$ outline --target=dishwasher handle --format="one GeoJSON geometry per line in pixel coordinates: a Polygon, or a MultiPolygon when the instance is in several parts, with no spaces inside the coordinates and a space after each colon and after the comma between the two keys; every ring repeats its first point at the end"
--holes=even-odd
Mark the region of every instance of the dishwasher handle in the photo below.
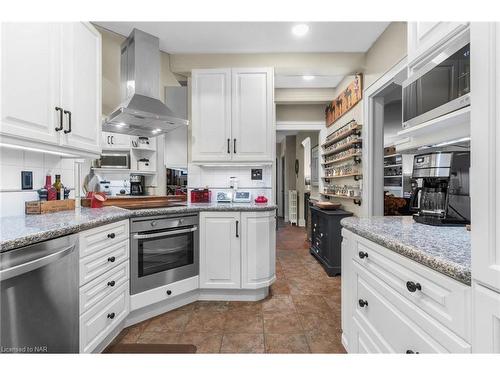
{"type": "Polygon", "coordinates": [[[186,229],[175,230],[171,231],[166,231],[157,233],[147,234],[134,234],[133,239],[139,240],[140,239],[149,239],[153,238],[169,236],[170,235],[174,235],[193,232],[197,230],[198,228],[199,227],[195,226],[194,227],[186,229]]]}
{"type": "Polygon", "coordinates": [[[30,261],[16,266],[5,269],[0,271],[0,282],[35,270],[64,257],[71,253],[75,249],[75,244],[71,245],[60,249],[55,252],[50,254],[30,261]]]}

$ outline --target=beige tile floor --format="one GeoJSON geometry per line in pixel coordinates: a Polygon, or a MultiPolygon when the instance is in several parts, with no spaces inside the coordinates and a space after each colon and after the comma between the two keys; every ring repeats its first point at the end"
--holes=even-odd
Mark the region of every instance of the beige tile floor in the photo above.
{"type": "Polygon", "coordinates": [[[276,265],[277,281],[272,285],[270,295],[264,300],[256,302],[196,302],[161,315],[128,328],[120,335],[122,343],[159,343],[192,344],[197,347],[197,353],[346,353],[341,343],[340,302],[340,277],[328,277],[321,266],[309,253],[304,229],[281,224],[277,236],[277,258],[276,265]]]}

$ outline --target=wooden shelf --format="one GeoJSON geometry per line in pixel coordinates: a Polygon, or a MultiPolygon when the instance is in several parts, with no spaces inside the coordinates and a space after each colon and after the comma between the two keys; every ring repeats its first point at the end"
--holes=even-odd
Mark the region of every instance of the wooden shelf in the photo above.
{"type": "Polygon", "coordinates": [[[362,174],[360,173],[354,173],[352,174],[348,174],[344,175],[332,176],[328,177],[324,176],[320,178],[327,180],[331,179],[340,178],[355,177],[356,180],[356,177],[362,177],[362,174]]]}
{"type": "MultiPolygon", "coordinates": [[[[358,133],[359,136],[359,130],[360,130],[362,126],[360,124],[356,124],[356,126],[348,131],[342,134],[328,140],[324,143],[322,145],[323,148],[325,148],[332,144],[337,142],[353,134],[358,133]]],[[[347,126],[349,124],[347,124],[343,126],[347,126]]],[[[338,132],[340,129],[336,131],[338,132]]]]}
{"type": "Polygon", "coordinates": [[[387,175],[388,176],[384,176],[384,178],[400,178],[403,176],[401,175],[395,175],[391,176],[387,175]]]}
{"type": "Polygon", "coordinates": [[[384,158],[388,158],[402,155],[398,153],[394,153],[396,154],[386,155],[384,155],[384,158]]]}
{"type": "Polygon", "coordinates": [[[155,171],[143,171],[128,169],[107,168],[92,168],[95,172],[110,173],[127,173],[134,174],[151,175],[155,175],[158,173],[155,171]]]}
{"type": "Polygon", "coordinates": [[[322,155],[324,157],[330,155],[335,154],[348,149],[352,147],[353,145],[357,144],[362,143],[362,140],[360,139],[356,139],[343,145],[339,147],[334,150],[324,152],[322,155]]]}
{"type": "Polygon", "coordinates": [[[335,164],[346,160],[358,158],[361,160],[362,154],[360,153],[357,154],[349,155],[338,159],[322,163],[320,163],[324,166],[335,164]]]}
{"type": "Polygon", "coordinates": [[[138,151],[155,152],[156,152],[156,149],[150,148],[131,147],[131,150],[138,151]]]}
{"type": "Polygon", "coordinates": [[[384,165],[384,168],[393,167],[402,166],[402,164],[394,164],[390,165],[384,165]]]}
{"type": "Polygon", "coordinates": [[[332,198],[346,199],[351,200],[356,204],[361,206],[361,202],[362,198],[360,196],[352,197],[344,195],[330,194],[325,193],[321,193],[319,194],[325,197],[332,198]]]}

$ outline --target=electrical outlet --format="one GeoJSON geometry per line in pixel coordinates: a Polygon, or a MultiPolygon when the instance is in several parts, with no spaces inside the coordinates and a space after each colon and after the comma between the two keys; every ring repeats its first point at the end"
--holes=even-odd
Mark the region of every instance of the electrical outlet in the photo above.
{"type": "Polygon", "coordinates": [[[251,179],[254,180],[262,180],[262,169],[251,169],[251,179]]]}

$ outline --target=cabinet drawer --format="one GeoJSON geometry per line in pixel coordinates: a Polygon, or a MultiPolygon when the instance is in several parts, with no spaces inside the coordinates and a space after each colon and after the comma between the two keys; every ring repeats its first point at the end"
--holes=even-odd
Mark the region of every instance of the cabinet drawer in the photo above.
{"type": "Polygon", "coordinates": [[[82,232],[79,234],[80,254],[81,258],[88,256],[102,249],[107,248],[112,245],[120,242],[125,239],[129,240],[129,220],[122,220],[122,221],[105,225],[82,232]]]}
{"type": "Polygon", "coordinates": [[[373,341],[384,352],[405,353],[409,351],[424,353],[465,353],[470,352],[470,345],[416,307],[415,305],[400,295],[369,271],[365,269],[355,261],[353,266],[354,284],[354,299],[350,302],[355,304],[354,316],[366,330],[373,341]],[[367,303],[363,307],[361,303],[367,303]]]}
{"type": "Polygon", "coordinates": [[[356,236],[356,246],[352,257],[360,266],[368,270],[409,301],[470,343],[471,329],[471,288],[437,272],[363,238],[356,236]],[[420,286],[420,289],[412,289],[408,282],[413,283],[416,287],[420,286]]]}
{"type": "Polygon", "coordinates": [[[127,316],[129,309],[129,297],[128,284],[125,284],[111,294],[91,309],[82,315],[80,319],[80,352],[89,353],[127,316]]]}
{"type": "Polygon", "coordinates": [[[126,283],[128,286],[129,276],[129,262],[125,261],[87,284],[80,288],[80,314],[82,314],[92,307],[121,286],[126,283]]]}
{"type": "Polygon", "coordinates": [[[131,296],[130,304],[130,308],[132,311],[140,308],[146,306],[169,299],[173,298],[193,290],[198,289],[199,285],[199,276],[195,276],[190,278],[176,282],[140,293],[131,296]]]}
{"type": "Polygon", "coordinates": [[[129,243],[128,239],[121,242],[105,248],[86,257],[80,260],[80,286],[81,286],[103,274],[129,258],[129,243]]]}

